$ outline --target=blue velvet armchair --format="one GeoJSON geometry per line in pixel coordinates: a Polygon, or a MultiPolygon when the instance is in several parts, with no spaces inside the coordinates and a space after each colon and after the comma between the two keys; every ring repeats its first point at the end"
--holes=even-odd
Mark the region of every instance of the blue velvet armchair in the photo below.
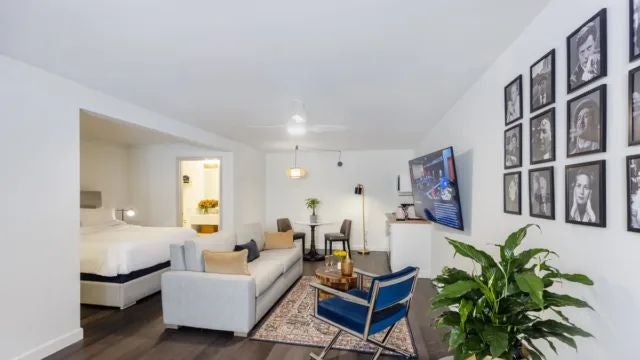
{"type": "Polygon", "coordinates": [[[340,329],[320,355],[310,354],[312,358],[319,360],[323,359],[334,344],[343,331],[355,336],[378,347],[372,359],[377,359],[385,349],[408,358],[413,356],[401,350],[392,348],[387,345],[389,336],[400,321],[407,316],[411,299],[413,295],[419,269],[415,267],[407,267],[397,272],[379,276],[357,269],[353,270],[358,275],[357,288],[346,292],[342,292],[320,284],[313,283],[310,285],[316,289],[314,316],[340,329]],[[319,291],[325,292],[334,296],[327,299],[319,300],[319,291]],[[387,330],[381,342],[371,337],[385,330],[387,330]],[[369,290],[362,289],[365,277],[371,278],[369,290]]]}

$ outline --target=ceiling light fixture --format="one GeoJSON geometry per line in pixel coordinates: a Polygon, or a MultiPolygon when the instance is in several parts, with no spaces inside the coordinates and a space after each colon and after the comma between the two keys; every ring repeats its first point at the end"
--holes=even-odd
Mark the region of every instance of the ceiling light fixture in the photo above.
{"type": "Polygon", "coordinates": [[[306,175],[306,171],[304,169],[297,167],[297,154],[299,147],[298,145],[295,146],[294,155],[294,166],[288,169],[287,172],[287,176],[291,179],[297,180],[302,178],[306,175]]]}

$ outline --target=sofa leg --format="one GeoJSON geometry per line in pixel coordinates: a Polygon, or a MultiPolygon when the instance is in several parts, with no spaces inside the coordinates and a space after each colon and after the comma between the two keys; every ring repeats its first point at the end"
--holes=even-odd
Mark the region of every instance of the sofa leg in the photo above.
{"type": "Polygon", "coordinates": [[[248,333],[244,332],[234,332],[234,336],[239,337],[244,337],[244,338],[248,337],[248,333]]]}
{"type": "Polygon", "coordinates": [[[178,330],[179,328],[179,326],[174,324],[165,324],[165,328],[168,329],[178,330]]]}

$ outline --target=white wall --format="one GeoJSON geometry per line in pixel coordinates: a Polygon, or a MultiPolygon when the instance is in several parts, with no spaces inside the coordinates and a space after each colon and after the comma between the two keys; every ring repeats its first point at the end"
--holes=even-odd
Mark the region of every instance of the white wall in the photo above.
{"type": "MultiPolygon", "coordinates": [[[[334,224],[317,227],[316,242],[318,247],[324,248],[324,232],[338,232],[343,219],[347,218],[352,220],[351,244],[353,249],[362,248],[362,222],[360,197],[354,194],[354,186],[359,183],[365,185],[365,210],[368,247],[373,250],[388,250],[388,243],[385,231],[385,213],[393,212],[400,202],[412,202],[412,197],[398,197],[395,187],[396,176],[401,173],[408,173],[408,161],[413,158],[413,150],[383,150],[379,151],[346,151],[342,153],[343,167],[337,167],[337,154],[320,152],[314,153],[298,152],[298,165],[307,170],[307,176],[300,180],[291,180],[286,175],[286,170],[293,165],[293,153],[271,153],[266,155],[266,225],[275,231],[277,218],[288,217],[292,221],[309,219],[310,211],[305,208],[304,199],[311,197],[319,198],[321,203],[316,212],[320,221],[334,221],[334,224]]],[[[307,226],[293,224],[297,231],[309,231],[307,226]]]]}
{"type": "Polygon", "coordinates": [[[241,221],[263,218],[264,200],[253,195],[264,191],[264,156],[254,149],[119,100],[20,62],[0,55],[0,161],[4,165],[0,175],[2,206],[0,210],[0,236],[5,256],[0,263],[0,273],[9,275],[0,277],[1,296],[0,317],[5,325],[0,330],[0,359],[24,358],[35,359],[43,357],[81,338],[79,296],[79,264],[78,241],[80,172],[79,109],[85,109],[170,134],[192,142],[231,152],[244,162],[240,164],[234,163],[231,169],[244,177],[235,183],[233,196],[243,205],[251,204],[252,208],[245,212],[232,212],[241,221]]]}
{"type": "Polygon", "coordinates": [[[80,140],[80,190],[87,190],[102,191],[103,208],[122,208],[131,206],[129,199],[129,150],[127,146],[99,141],[94,141],[80,140]]]}
{"type": "MultiPolygon", "coordinates": [[[[571,292],[588,301],[595,307],[596,312],[571,310],[566,312],[577,324],[594,333],[595,339],[578,339],[579,354],[563,345],[558,356],[548,354],[553,359],[623,359],[636,352],[635,335],[640,314],[640,282],[637,276],[637,261],[640,250],[640,235],[626,231],[625,194],[625,155],[640,152],[639,147],[627,148],[627,71],[634,65],[628,64],[628,0],[553,0],[520,37],[458,102],[425,138],[417,152],[424,153],[450,145],[455,147],[466,229],[465,233],[439,228],[439,236],[434,243],[432,261],[439,267],[446,265],[469,266],[460,256],[452,260],[453,253],[444,240],[445,234],[463,240],[495,253],[492,243],[502,241],[510,231],[527,223],[539,223],[542,228],[542,235],[534,233],[524,242],[524,247],[547,247],[558,252],[560,259],[557,264],[563,271],[586,273],[594,279],[595,287],[588,288],[565,284],[559,291],[571,292]],[[528,67],[551,48],[556,48],[556,98],[557,160],[551,164],[555,166],[556,221],[528,217],[528,197],[523,195],[523,216],[505,215],[502,210],[503,140],[503,87],[517,75],[524,74],[524,100],[529,96],[528,67]],[[604,6],[608,9],[609,76],[602,81],[608,85],[607,153],[566,159],[566,36],[604,6]],[[608,223],[606,229],[567,224],[564,220],[564,165],[606,158],[608,223]]],[[[528,141],[524,141],[523,194],[527,194],[528,141]]],[[[528,138],[528,107],[525,100],[524,140],[528,138]]]]}
{"type": "MultiPolygon", "coordinates": [[[[234,179],[234,155],[229,152],[222,152],[196,146],[180,144],[155,145],[135,146],[131,148],[131,165],[130,174],[131,201],[137,211],[135,222],[142,225],[151,226],[182,226],[179,222],[178,179],[178,162],[180,158],[220,158],[222,199],[220,199],[221,229],[233,229],[235,213],[234,198],[236,185],[234,179]]],[[[246,220],[239,216],[240,221],[246,220]]]]}

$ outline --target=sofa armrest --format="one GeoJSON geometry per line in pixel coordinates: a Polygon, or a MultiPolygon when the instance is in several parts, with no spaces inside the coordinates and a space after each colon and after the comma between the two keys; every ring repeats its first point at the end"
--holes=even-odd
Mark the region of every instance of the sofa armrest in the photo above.
{"type": "Polygon", "coordinates": [[[162,274],[162,296],[163,316],[165,324],[247,333],[255,326],[255,314],[256,290],[254,278],[246,275],[233,275],[186,271],[169,271],[162,274]]]}

